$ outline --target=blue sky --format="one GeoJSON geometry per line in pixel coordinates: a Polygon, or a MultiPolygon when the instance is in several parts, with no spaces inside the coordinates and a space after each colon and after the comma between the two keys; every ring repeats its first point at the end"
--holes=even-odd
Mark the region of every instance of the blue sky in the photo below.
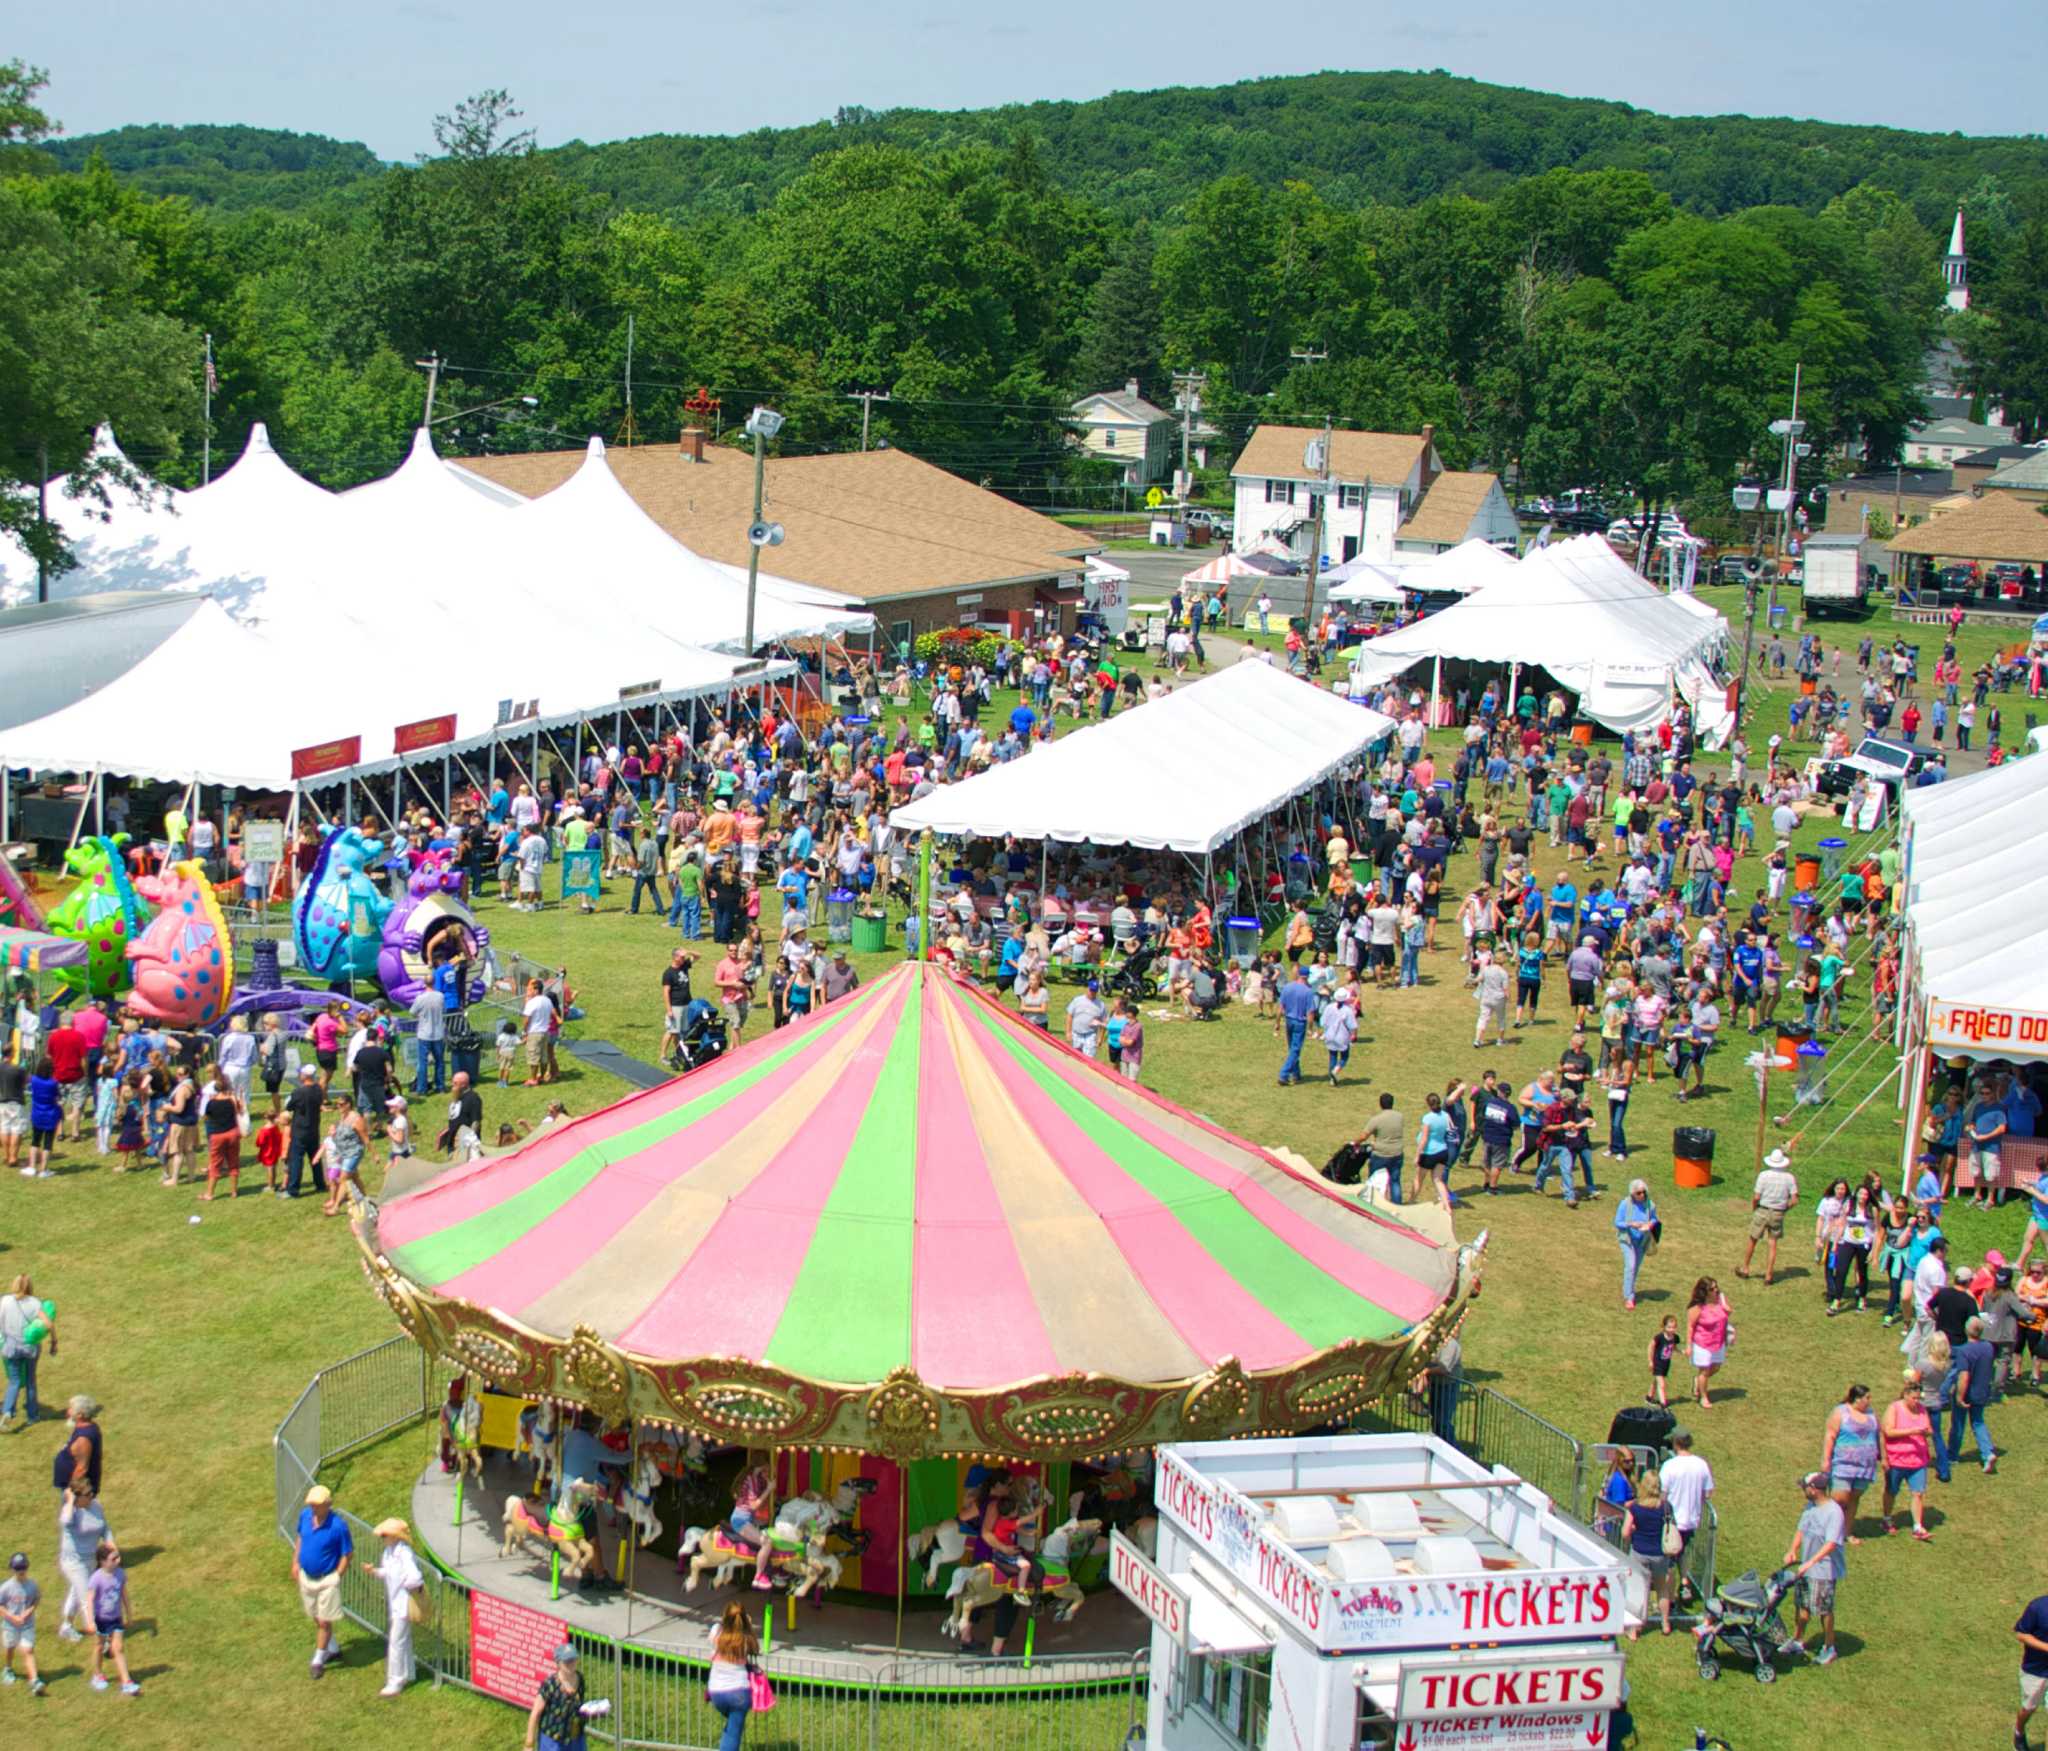
{"type": "Polygon", "coordinates": [[[410,157],[430,146],[429,119],[480,87],[509,87],[546,144],[664,132],[730,132],[828,117],[841,104],[958,108],[1339,68],[1427,68],[1675,113],[1785,114],[1977,134],[2048,132],[2048,9],[2035,0],[2001,11],[1993,24],[1902,0],[1583,0],[1467,0],[1450,7],[1368,0],[1300,0],[1278,7],[1196,0],[1170,5],[1043,0],[998,6],[931,0],[671,0],[495,1],[486,7],[457,0],[183,0],[76,0],[19,11],[0,35],[0,58],[20,56],[51,71],[47,105],[72,134],[139,122],[242,122],[361,139],[386,158],[410,157]]]}

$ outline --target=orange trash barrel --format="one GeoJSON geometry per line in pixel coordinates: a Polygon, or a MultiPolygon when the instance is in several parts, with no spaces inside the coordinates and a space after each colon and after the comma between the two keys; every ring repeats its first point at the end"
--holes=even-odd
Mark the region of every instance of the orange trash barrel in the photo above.
{"type": "Polygon", "coordinates": [[[1674,1181],[1679,1188],[1703,1189],[1712,1183],[1712,1162],[1715,1145],[1715,1132],[1712,1128],[1695,1126],[1678,1126],[1673,1131],[1674,1181]]]}
{"type": "Polygon", "coordinates": [[[1821,860],[1817,856],[1802,854],[1796,858],[1793,874],[1793,886],[1796,891],[1811,892],[1817,888],[1822,868],[1821,860]]]}
{"type": "Polygon", "coordinates": [[[1581,747],[1591,747],[1594,730],[1590,722],[1574,724],[1571,730],[1571,740],[1581,747]]]}
{"type": "Polygon", "coordinates": [[[1800,694],[1804,696],[1813,696],[1817,690],[1817,681],[1811,677],[1801,678],[1799,689],[1800,694]]]}
{"type": "Polygon", "coordinates": [[[1708,1161],[1684,1158],[1674,1158],[1674,1182],[1677,1187],[1687,1189],[1705,1189],[1712,1184],[1712,1164],[1708,1161]]]}

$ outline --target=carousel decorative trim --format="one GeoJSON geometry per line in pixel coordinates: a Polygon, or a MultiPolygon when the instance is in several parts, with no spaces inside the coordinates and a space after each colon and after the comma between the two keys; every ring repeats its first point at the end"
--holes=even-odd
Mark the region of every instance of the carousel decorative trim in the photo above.
{"type": "Polygon", "coordinates": [[[989,1390],[949,1391],[934,1387],[906,1365],[868,1386],[804,1379],[747,1358],[658,1359],[626,1352],[581,1323],[566,1340],[540,1333],[499,1312],[441,1296],[404,1278],[357,1225],[367,1276],[406,1334],[425,1349],[483,1377],[498,1390],[583,1406],[614,1424],[636,1419],[672,1425],[711,1441],[766,1447],[824,1447],[866,1452],[901,1461],[959,1453],[1037,1461],[1086,1459],[1164,1442],[1300,1430],[1335,1421],[1393,1387],[1410,1384],[1461,1318],[1479,1284],[1487,1236],[1461,1250],[1452,1294],[1426,1318],[1387,1341],[1346,1340],[1270,1373],[1247,1373],[1233,1356],[1190,1380],[1141,1383],[1088,1372],[1050,1376],[989,1390]]]}

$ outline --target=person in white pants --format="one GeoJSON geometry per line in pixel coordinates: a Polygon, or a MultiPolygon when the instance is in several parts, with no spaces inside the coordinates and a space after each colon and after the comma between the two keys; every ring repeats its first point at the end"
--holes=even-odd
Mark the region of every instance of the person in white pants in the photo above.
{"type": "Polygon", "coordinates": [[[369,1572],[383,1580],[387,1595],[388,1638],[386,1683],[379,1695],[395,1697],[415,1678],[410,1602],[424,1587],[425,1579],[411,1546],[409,1525],[404,1519],[393,1517],[380,1522],[374,1530],[382,1542],[381,1561],[369,1566],[369,1572]]]}
{"type": "Polygon", "coordinates": [[[81,1470],[64,1493],[59,1519],[58,1568],[67,1586],[57,1632],[61,1641],[81,1640],[81,1623],[90,1634],[93,1621],[88,1601],[87,1587],[101,1541],[111,1537],[106,1516],[98,1505],[92,1485],[81,1470]]]}

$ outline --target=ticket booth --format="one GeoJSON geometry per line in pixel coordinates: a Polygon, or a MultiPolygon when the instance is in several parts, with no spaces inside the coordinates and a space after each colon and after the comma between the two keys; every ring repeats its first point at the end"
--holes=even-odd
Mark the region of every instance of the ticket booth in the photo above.
{"type": "Polygon", "coordinates": [[[1634,1611],[1625,1558],[1505,1468],[1485,1468],[1434,1437],[1400,1434],[1177,1444],[1157,1450],[1157,1553],[1150,1557],[1119,1535],[1112,1544],[1110,1578],[1153,1622],[1146,1744],[1153,1751],[1547,1751],[1602,1751],[1623,1693],[1622,1633],[1634,1611]]]}

